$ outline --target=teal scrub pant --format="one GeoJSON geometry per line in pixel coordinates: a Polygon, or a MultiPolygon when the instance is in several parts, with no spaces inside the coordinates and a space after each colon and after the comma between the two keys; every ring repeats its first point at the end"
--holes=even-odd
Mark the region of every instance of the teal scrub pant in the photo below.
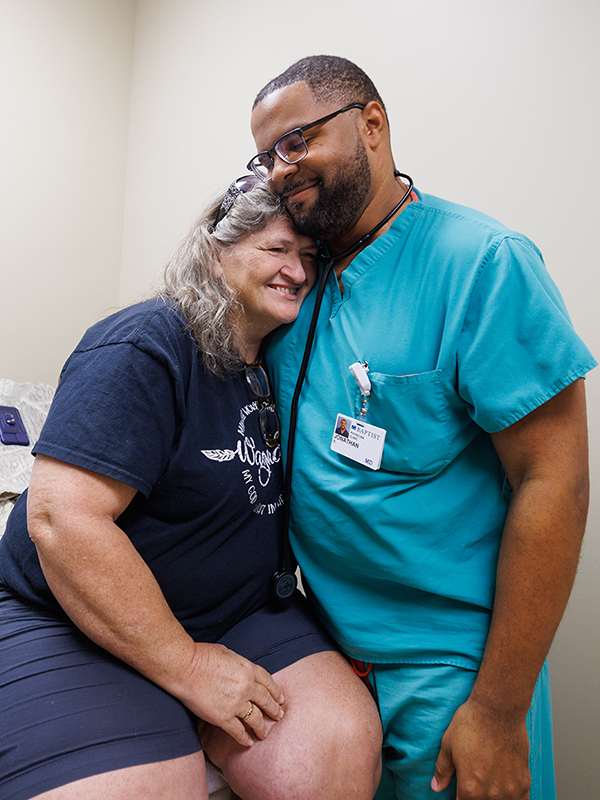
{"type": "MultiPolygon", "coordinates": [[[[442,737],[457,707],[468,699],[477,675],[476,671],[441,664],[373,664],[369,679],[372,686],[375,681],[383,728],[383,745],[384,765],[382,779],[375,800],[456,800],[456,782],[454,777],[446,790],[436,793],[430,787],[442,737]]],[[[537,682],[527,720],[527,727],[530,743],[530,767],[532,782],[529,800],[556,800],[552,746],[552,726],[548,669],[546,663],[537,682]]]]}

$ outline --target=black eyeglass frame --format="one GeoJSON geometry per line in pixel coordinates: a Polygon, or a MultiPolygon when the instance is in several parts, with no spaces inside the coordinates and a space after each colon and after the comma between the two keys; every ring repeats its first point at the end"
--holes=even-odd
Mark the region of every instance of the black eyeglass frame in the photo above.
{"type": "Polygon", "coordinates": [[[269,448],[273,449],[280,444],[281,428],[280,421],[276,409],[268,376],[261,364],[257,362],[244,365],[244,372],[246,381],[252,393],[262,404],[259,409],[259,427],[263,441],[269,448]],[[248,374],[251,369],[259,372],[260,376],[264,379],[267,393],[258,392],[248,374]],[[272,413],[277,424],[277,429],[275,433],[270,433],[266,417],[269,412],[272,413]]]}
{"type": "Polygon", "coordinates": [[[274,157],[270,154],[274,153],[280,157],[285,163],[292,164],[297,163],[305,158],[308,154],[308,146],[303,136],[304,132],[319,125],[326,123],[340,114],[353,109],[365,110],[366,104],[358,103],[352,103],[309,124],[295,128],[285,133],[274,143],[273,147],[266,151],[262,151],[255,155],[248,163],[246,168],[252,171],[261,181],[266,181],[268,174],[272,169],[274,165],[274,157]],[[293,134],[297,134],[301,139],[303,143],[305,151],[299,158],[291,160],[279,151],[278,146],[281,141],[293,134]],[[263,175],[257,170],[263,165],[255,166],[255,162],[262,156],[268,156],[270,160],[270,165],[267,169],[267,175],[263,175]]]}

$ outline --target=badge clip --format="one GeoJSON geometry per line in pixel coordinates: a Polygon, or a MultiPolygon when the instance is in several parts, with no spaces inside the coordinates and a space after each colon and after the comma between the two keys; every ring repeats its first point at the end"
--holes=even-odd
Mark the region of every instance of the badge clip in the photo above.
{"type": "Polygon", "coordinates": [[[371,383],[368,377],[369,367],[368,363],[366,361],[362,362],[356,362],[348,367],[353,376],[358,386],[362,400],[362,406],[360,410],[360,416],[366,416],[368,408],[368,401],[371,391],[371,383]]]}

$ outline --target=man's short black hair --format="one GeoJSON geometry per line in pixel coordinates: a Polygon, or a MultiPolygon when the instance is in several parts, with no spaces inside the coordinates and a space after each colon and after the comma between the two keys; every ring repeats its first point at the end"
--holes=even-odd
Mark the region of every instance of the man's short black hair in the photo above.
{"type": "Polygon", "coordinates": [[[352,62],[344,58],[334,56],[318,55],[305,57],[295,63],[278,76],[270,81],[258,94],[253,105],[253,109],[266,97],[278,89],[303,81],[307,84],[317,102],[335,100],[342,105],[358,102],[365,104],[372,100],[377,100],[385,111],[385,105],[374,84],[365,72],[352,62]]]}

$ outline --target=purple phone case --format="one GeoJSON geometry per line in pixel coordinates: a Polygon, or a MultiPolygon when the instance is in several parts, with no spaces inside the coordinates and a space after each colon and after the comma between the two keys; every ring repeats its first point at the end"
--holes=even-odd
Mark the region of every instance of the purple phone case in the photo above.
{"type": "Polygon", "coordinates": [[[29,445],[30,443],[25,427],[20,414],[16,407],[0,406],[0,440],[6,445],[29,445]]]}

